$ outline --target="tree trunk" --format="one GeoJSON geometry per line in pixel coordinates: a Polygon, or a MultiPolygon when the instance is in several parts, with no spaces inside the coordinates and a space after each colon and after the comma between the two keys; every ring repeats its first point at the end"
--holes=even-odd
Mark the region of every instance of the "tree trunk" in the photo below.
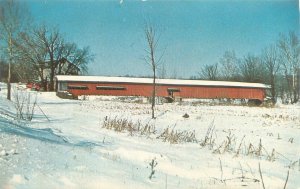
{"type": "Polygon", "coordinates": [[[7,83],[7,99],[10,100],[11,100],[11,63],[9,62],[8,74],[7,83]]]}
{"type": "Polygon", "coordinates": [[[156,118],[155,117],[155,112],[154,107],[155,109],[155,103],[156,89],[156,76],[155,69],[153,69],[153,84],[152,99],[152,108],[151,106],[152,112],[152,119],[156,118]]]}
{"type": "Polygon", "coordinates": [[[293,97],[293,103],[297,103],[299,99],[298,96],[298,92],[296,88],[295,87],[293,91],[293,95],[294,99],[293,97]]]}
{"type": "MultiPolygon", "coordinates": [[[[11,89],[10,76],[8,78],[7,87],[7,99],[10,100],[11,100],[11,89]]],[[[9,74],[10,75],[10,71],[9,74]]]]}
{"type": "Polygon", "coordinates": [[[50,84],[49,88],[51,88],[48,90],[53,91],[54,89],[54,73],[55,69],[53,68],[53,64],[51,67],[50,80],[50,84]]]}
{"type": "Polygon", "coordinates": [[[8,71],[7,86],[7,99],[10,100],[11,100],[11,71],[12,55],[12,37],[10,32],[9,34],[9,48],[8,46],[9,50],[9,64],[8,71]]]}
{"type": "MultiPolygon", "coordinates": [[[[49,77],[50,81],[49,91],[50,89],[50,91],[54,91],[54,81],[55,69],[55,65],[53,64],[55,64],[54,60],[55,62],[53,54],[50,54],[50,65],[51,63],[50,70],[50,79],[49,77]]],[[[54,52],[52,51],[54,50],[50,51],[50,52],[54,52]]]]}
{"type": "Polygon", "coordinates": [[[290,80],[289,76],[286,66],[285,68],[285,74],[287,85],[287,97],[289,101],[289,103],[293,103],[293,87],[291,79],[290,80]]]}
{"type": "Polygon", "coordinates": [[[275,81],[275,77],[273,74],[271,77],[271,88],[272,102],[274,105],[277,101],[276,96],[275,81]]]}

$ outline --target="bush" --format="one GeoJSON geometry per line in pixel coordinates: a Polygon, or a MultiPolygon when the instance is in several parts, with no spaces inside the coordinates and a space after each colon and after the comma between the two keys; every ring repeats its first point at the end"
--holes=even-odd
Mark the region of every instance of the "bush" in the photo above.
{"type": "Polygon", "coordinates": [[[34,94],[31,93],[24,90],[19,90],[15,88],[14,87],[13,94],[14,99],[14,103],[16,110],[16,118],[19,120],[24,120],[31,121],[33,117],[35,108],[37,101],[37,97],[36,93],[34,94]]]}

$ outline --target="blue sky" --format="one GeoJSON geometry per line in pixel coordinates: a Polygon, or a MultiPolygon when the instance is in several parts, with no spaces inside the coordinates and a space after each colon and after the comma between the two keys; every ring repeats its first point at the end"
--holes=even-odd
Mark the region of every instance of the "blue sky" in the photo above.
{"type": "Polygon", "coordinates": [[[45,1],[28,1],[30,10],[34,17],[36,22],[44,23],[58,27],[67,40],[77,43],[80,47],[89,46],[96,59],[89,66],[89,75],[109,75],[116,76],[129,74],[138,76],[151,75],[151,70],[142,59],[145,54],[144,49],[146,45],[143,30],[144,19],[150,20],[155,24],[161,34],[159,52],[166,50],[163,59],[166,66],[168,75],[175,75],[187,78],[198,73],[202,65],[216,63],[226,50],[235,50],[238,56],[242,56],[248,53],[258,54],[263,48],[277,40],[279,33],[285,33],[299,30],[299,9],[297,0],[217,0],[186,1],[188,0],[166,1],[152,0],[142,1],[124,0],[122,4],[117,0],[109,0],[103,1],[97,0],[82,1],[84,0],[68,1],[43,0],[45,1]]]}

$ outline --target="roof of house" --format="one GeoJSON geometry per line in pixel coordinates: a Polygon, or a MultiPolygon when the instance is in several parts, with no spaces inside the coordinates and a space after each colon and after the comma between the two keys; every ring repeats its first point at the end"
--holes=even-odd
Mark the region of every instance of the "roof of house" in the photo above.
{"type": "MultiPolygon", "coordinates": [[[[235,87],[257,88],[271,88],[269,87],[271,86],[260,83],[235,82],[223,81],[219,81],[197,80],[193,80],[173,79],[156,79],[156,83],[159,84],[174,85],[207,86],[214,86],[235,87]]],[[[97,76],[84,76],[62,75],[57,75],[56,77],[58,81],[62,81],[83,82],[98,82],[119,83],[131,83],[152,84],[154,79],[150,78],[145,78],[123,77],[119,77],[97,76]]]]}

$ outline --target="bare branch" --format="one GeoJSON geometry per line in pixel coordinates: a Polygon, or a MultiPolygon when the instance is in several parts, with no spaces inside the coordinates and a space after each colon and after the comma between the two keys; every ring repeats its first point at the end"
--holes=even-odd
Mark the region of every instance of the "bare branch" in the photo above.
{"type": "Polygon", "coordinates": [[[288,183],[289,175],[289,171],[288,169],[286,180],[284,186],[284,188],[282,189],[286,189],[287,183],[288,183]]]}
{"type": "Polygon", "coordinates": [[[259,164],[259,171],[262,183],[263,189],[265,189],[264,181],[263,178],[261,170],[260,163],[259,164]]]}

